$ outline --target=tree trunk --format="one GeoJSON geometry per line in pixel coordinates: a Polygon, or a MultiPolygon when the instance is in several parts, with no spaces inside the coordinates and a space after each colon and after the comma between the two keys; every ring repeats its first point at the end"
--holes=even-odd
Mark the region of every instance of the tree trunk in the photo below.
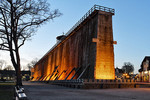
{"type": "MultiPolygon", "coordinates": [[[[16,60],[19,61],[19,62],[16,63],[13,51],[10,49],[10,51],[11,61],[15,69],[16,75],[16,85],[22,86],[22,79],[20,66],[20,60],[16,60]]],[[[16,59],[18,59],[17,56],[16,59]]]]}
{"type": "Polygon", "coordinates": [[[16,43],[15,47],[16,49],[16,53],[15,51],[16,55],[16,60],[17,64],[16,75],[17,80],[16,85],[22,86],[22,76],[21,71],[20,67],[21,69],[20,61],[19,50],[17,44],[17,41],[13,41],[16,43]]]}
{"type": "Polygon", "coordinates": [[[15,14],[15,10],[13,4],[13,3],[14,2],[10,1],[11,7],[10,12],[11,10],[11,33],[10,40],[8,40],[9,44],[9,49],[12,63],[15,69],[16,75],[16,85],[22,86],[22,79],[20,66],[20,62],[19,49],[17,44],[18,42],[18,38],[17,40],[16,33],[17,31],[15,30],[17,29],[15,26],[15,18],[14,20],[15,15],[14,12],[15,14]],[[15,49],[13,52],[13,44],[12,46],[13,43],[14,41],[14,49],[15,49]]]}
{"type": "Polygon", "coordinates": [[[22,86],[22,78],[21,73],[20,66],[17,65],[16,74],[16,85],[18,86],[22,86]]]}

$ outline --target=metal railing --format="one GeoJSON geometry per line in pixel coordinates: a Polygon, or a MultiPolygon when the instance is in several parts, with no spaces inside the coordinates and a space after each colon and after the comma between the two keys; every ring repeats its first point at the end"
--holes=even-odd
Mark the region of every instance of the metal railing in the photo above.
{"type": "Polygon", "coordinates": [[[67,36],[68,35],[79,25],[89,16],[96,10],[104,11],[105,12],[109,12],[114,14],[115,12],[115,10],[111,8],[106,7],[97,5],[94,5],[81,19],[65,34],[67,36]]]}
{"type": "Polygon", "coordinates": [[[115,83],[126,83],[124,84],[129,83],[136,83],[136,80],[130,79],[114,80],[110,80],[96,79],[77,79],[79,80],[75,79],[73,80],[59,80],[53,81],[49,81],[49,83],[69,83],[67,84],[72,83],[80,83],[84,84],[89,83],[105,83],[106,84],[113,83],[117,84],[115,83]]]}

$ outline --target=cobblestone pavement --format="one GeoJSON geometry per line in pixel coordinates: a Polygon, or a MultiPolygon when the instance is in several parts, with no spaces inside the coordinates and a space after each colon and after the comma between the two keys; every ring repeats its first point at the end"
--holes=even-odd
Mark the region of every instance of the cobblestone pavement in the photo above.
{"type": "Polygon", "coordinates": [[[23,82],[25,88],[25,92],[28,98],[28,100],[150,100],[150,88],[135,88],[117,89],[77,89],[69,88],[53,85],[52,85],[41,83],[23,82]]]}

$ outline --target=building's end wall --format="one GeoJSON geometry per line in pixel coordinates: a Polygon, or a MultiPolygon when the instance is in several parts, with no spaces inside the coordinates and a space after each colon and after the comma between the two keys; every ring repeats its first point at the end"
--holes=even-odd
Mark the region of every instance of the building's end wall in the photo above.
{"type": "Polygon", "coordinates": [[[112,15],[111,13],[103,12],[99,11],[98,22],[98,30],[96,42],[97,43],[96,58],[96,63],[95,70],[94,75],[95,73],[95,79],[114,79],[115,77],[114,60],[114,54],[113,39],[112,22],[112,15]]]}

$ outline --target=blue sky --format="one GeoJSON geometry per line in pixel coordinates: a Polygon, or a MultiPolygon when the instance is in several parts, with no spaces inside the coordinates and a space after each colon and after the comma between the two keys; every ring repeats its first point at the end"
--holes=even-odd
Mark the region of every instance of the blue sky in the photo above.
{"type": "MultiPolygon", "coordinates": [[[[63,32],[66,33],[80,18],[95,4],[112,8],[116,9],[115,10],[115,14],[113,17],[113,26],[114,40],[118,42],[118,44],[114,45],[115,55],[115,68],[116,66],[121,68],[124,62],[130,62],[134,65],[135,69],[135,74],[139,68],[141,63],[145,56],[149,56],[150,54],[150,18],[150,0],[49,0],[47,1],[51,4],[50,8],[53,9],[58,8],[63,15],[62,16],[55,19],[40,27],[37,31],[35,36],[33,36],[31,41],[27,41],[24,46],[20,49],[22,65],[24,66],[30,61],[34,58],[41,58],[56,42],[56,36],[61,35],[63,32]]],[[[9,60],[7,56],[9,56],[6,52],[4,53],[0,52],[0,59],[5,59],[9,60]]]]}

